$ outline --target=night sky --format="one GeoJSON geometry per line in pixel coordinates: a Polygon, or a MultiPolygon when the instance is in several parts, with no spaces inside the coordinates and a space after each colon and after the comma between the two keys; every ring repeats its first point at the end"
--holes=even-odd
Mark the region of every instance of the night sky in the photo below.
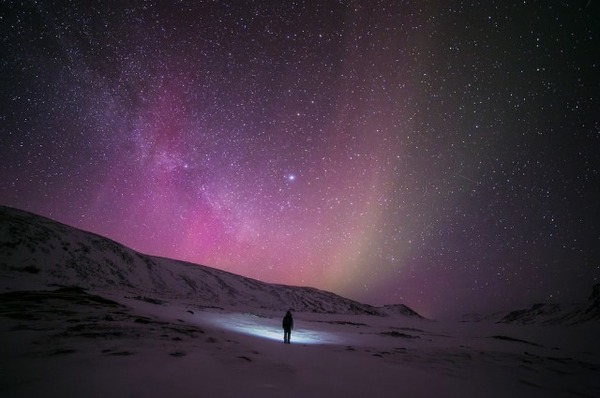
{"type": "Polygon", "coordinates": [[[535,302],[585,300],[600,277],[600,9],[598,0],[562,1],[117,1],[11,1],[0,4],[0,204],[31,211],[111,238],[141,252],[203,264],[269,282],[314,286],[371,304],[405,303],[428,317],[521,307],[535,302]]]}

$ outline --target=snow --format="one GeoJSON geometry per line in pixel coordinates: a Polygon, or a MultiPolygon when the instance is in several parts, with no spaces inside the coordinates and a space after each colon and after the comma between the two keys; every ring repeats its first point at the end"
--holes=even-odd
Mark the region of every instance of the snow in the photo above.
{"type": "Polygon", "coordinates": [[[199,309],[193,301],[177,300],[154,304],[109,292],[101,292],[102,296],[121,305],[86,302],[85,297],[96,293],[75,293],[65,302],[52,298],[56,291],[37,292],[37,304],[33,306],[26,297],[12,297],[1,305],[0,332],[3,341],[0,363],[0,396],[5,397],[43,396],[48,397],[161,397],[165,396],[274,397],[336,396],[353,397],[375,396],[440,397],[488,396],[545,397],[594,396],[600,389],[598,374],[600,367],[596,325],[572,327],[502,325],[490,323],[445,323],[402,317],[294,313],[295,327],[290,345],[283,344],[280,325],[283,314],[275,311],[199,309]],[[29,312],[13,312],[28,306],[29,312]]]}
{"type": "Polygon", "coordinates": [[[479,322],[438,322],[421,318],[403,305],[375,308],[316,289],[268,284],[202,266],[145,256],[115,242],[20,211],[0,207],[0,397],[327,397],[597,397],[600,390],[600,353],[597,288],[587,304],[559,316],[534,306],[532,311],[518,312],[517,323],[496,323],[499,317],[469,316],[479,322]],[[288,308],[294,309],[292,344],[283,344],[282,318],[288,308]]]}

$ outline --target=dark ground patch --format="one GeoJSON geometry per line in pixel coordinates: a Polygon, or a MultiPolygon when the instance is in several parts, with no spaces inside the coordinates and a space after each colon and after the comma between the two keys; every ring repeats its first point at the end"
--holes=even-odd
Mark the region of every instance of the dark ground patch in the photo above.
{"type": "Polygon", "coordinates": [[[145,302],[153,304],[160,305],[165,304],[165,301],[153,298],[142,296],[136,296],[132,297],[128,297],[126,298],[131,298],[136,300],[145,302]]]}
{"type": "Polygon", "coordinates": [[[328,321],[316,320],[311,322],[322,323],[323,323],[339,325],[361,326],[368,326],[367,324],[358,322],[346,321],[328,321]]]}
{"type": "Polygon", "coordinates": [[[399,330],[408,331],[413,332],[424,333],[425,331],[421,329],[409,327],[392,327],[392,329],[399,330]]]}
{"type": "MultiPolygon", "coordinates": [[[[100,296],[90,294],[80,287],[65,287],[54,290],[46,291],[17,291],[4,293],[0,294],[0,301],[2,304],[0,307],[0,316],[11,310],[29,308],[43,304],[47,304],[51,303],[60,304],[59,302],[83,305],[89,305],[95,308],[102,307],[108,307],[112,308],[125,307],[120,304],[100,296]]],[[[56,305],[55,311],[60,310],[62,306],[56,305]]]]}
{"type": "Polygon", "coordinates": [[[421,337],[400,332],[394,330],[394,331],[385,332],[381,332],[382,335],[386,335],[398,338],[413,339],[418,339],[421,337]]]}
{"type": "Polygon", "coordinates": [[[48,352],[48,355],[52,356],[59,355],[71,354],[77,352],[77,350],[68,348],[59,348],[48,352]]]}
{"type": "Polygon", "coordinates": [[[108,353],[108,355],[115,356],[130,356],[135,354],[135,352],[127,351],[128,350],[125,350],[121,351],[117,351],[108,353]]]}
{"type": "Polygon", "coordinates": [[[490,337],[494,339],[507,341],[516,342],[543,348],[544,346],[539,344],[520,339],[507,336],[499,335],[495,335],[490,337]]]}

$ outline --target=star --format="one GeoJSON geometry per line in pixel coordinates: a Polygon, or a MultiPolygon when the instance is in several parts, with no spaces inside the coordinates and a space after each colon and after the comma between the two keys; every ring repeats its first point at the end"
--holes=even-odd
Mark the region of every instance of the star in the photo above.
{"type": "Polygon", "coordinates": [[[550,297],[576,300],[600,274],[597,264],[600,257],[597,183],[600,173],[598,106],[599,100],[597,2],[518,3],[493,0],[488,8],[465,2],[412,2],[363,0],[327,2],[300,0],[292,2],[241,2],[234,8],[220,2],[188,2],[138,7],[135,2],[74,2],[54,2],[52,7],[33,6],[28,2],[7,1],[0,30],[3,55],[0,103],[0,204],[28,210],[110,238],[145,253],[198,263],[270,282],[309,285],[372,304],[387,304],[402,296],[414,308],[430,314],[450,308],[457,312],[474,305],[496,309],[524,305],[550,297]]]}

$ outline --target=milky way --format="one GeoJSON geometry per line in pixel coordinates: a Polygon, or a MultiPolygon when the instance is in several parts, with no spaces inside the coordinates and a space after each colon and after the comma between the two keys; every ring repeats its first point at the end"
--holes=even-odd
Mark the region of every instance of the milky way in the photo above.
{"type": "Polygon", "coordinates": [[[200,263],[270,282],[314,286],[373,304],[404,303],[431,317],[474,310],[505,309],[534,302],[583,299],[600,279],[600,80],[599,5],[594,0],[565,2],[361,1],[138,1],[68,2],[34,1],[1,5],[1,90],[0,203],[29,210],[111,238],[146,253],[200,263]]]}

